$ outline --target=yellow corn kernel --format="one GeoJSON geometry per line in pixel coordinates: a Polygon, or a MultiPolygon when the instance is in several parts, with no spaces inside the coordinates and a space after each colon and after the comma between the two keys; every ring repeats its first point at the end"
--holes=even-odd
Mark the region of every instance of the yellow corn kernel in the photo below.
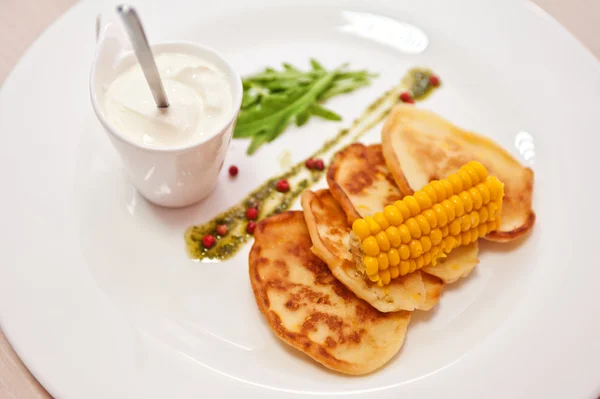
{"type": "Polygon", "coordinates": [[[470,214],[465,214],[467,215],[463,215],[460,219],[461,229],[462,232],[468,231],[471,227],[471,221],[470,214]]]}
{"type": "Polygon", "coordinates": [[[482,198],[482,202],[483,204],[487,204],[490,200],[491,193],[485,182],[477,185],[476,188],[479,192],[482,198]]]}
{"type": "Polygon", "coordinates": [[[379,280],[379,276],[378,273],[373,275],[368,275],[368,277],[372,282],[376,282],[379,280]]]}
{"type": "Polygon", "coordinates": [[[399,253],[401,260],[408,260],[410,257],[410,250],[408,245],[404,244],[402,244],[399,249],[399,253]]]}
{"type": "Polygon", "coordinates": [[[488,221],[489,215],[488,209],[486,205],[479,210],[479,217],[480,223],[484,223],[488,221]]]}
{"type": "Polygon", "coordinates": [[[422,213],[423,217],[424,216],[428,223],[430,227],[430,229],[433,229],[437,227],[437,221],[435,211],[431,209],[429,209],[422,213]]]}
{"type": "Polygon", "coordinates": [[[466,171],[460,169],[457,173],[462,182],[463,187],[462,191],[463,191],[467,190],[473,186],[471,179],[469,175],[466,171]]]}
{"type": "Polygon", "coordinates": [[[373,217],[374,221],[379,225],[382,230],[383,230],[387,229],[390,225],[388,221],[382,212],[378,212],[373,215],[373,217]]]}
{"type": "Polygon", "coordinates": [[[387,285],[390,283],[391,277],[389,270],[384,270],[379,273],[380,280],[383,285],[387,285]]]}
{"type": "Polygon", "coordinates": [[[432,246],[432,242],[429,236],[422,236],[420,240],[423,252],[426,253],[430,250],[432,246]]]}
{"type": "Polygon", "coordinates": [[[415,259],[416,268],[414,269],[421,269],[424,265],[424,261],[423,256],[419,256],[419,257],[415,259]]]}
{"type": "Polygon", "coordinates": [[[458,247],[462,245],[462,234],[460,233],[455,236],[452,236],[455,238],[456,242],[455,246],[458,247]]]}
{"type": "Polygon", "coordinates": [[[411,273],[415,271],[416,269],[416,263],[414,259],[410,259],[409,262],[410,266],[409,273],[411,273]]]}
{"type": "Polygon", "coordinates": [[[402,224],[398,229],[401,239],[402,243],[404,244],[408,244],[411,240],[411,235],[409,230],[406,224],[402,224]]]}
{"type": "Polygon", "coordinates": [[[379,269],[378,261],[377,258],[370,256],[364,256],[363,261],[365,266],[365,270],[368,275],[372,275],[377,273],[379,269]]]}
{"type": "Polygon", "coordinates": [[[441,244],[433,247],[431,251],[432,258],[435,259],[442,250],[443,244],[441,244]]]}
{"type": "Polygon", "coordinates": [[[430,264],[432,260],[432,257],[431,252],[427,252],[423,254],[424,266],[426,266],[430,264]]]}
{"type": "Polygon", "coordinates": [[[413,219],[412,217],[405,221],[404,225],[407,227],[410,234],[412,238],[420,238],[421,234],[421,230],[417,222],[414,218],[413,219]]]}
{"type": "Polygon", "coordinates": [[[478,234],[480,238],[483,238],[486,234],[487,236],[487,224],[483,223],[478,226],[478,234]]]}
{"type": "Polygon", "coordinates": [[[409,273],[410,271],[410,262],[407,260],[400,262],[400,275],[404,275],[403,276],[409,273]]]}
{"type": "Polygon", "coordinates": [[[392,249],[389,250],[388,254],[388,258],[390,267],[398,266],[400,262],[400,256],[397,250],[392,248],[392,249]]]}
{"type": "Polygon", "coordinates": [[[448,253],[454,248],[456,244],[456,240],[454,237],[450,236],[449,236],[444,239],[443,248],[444,252],[448,253]]]}
{"type": "Polygon", "coordinates": [[[394,205],[400,213],[403,219],[404,220],[408,219],[411,216],[410,211],[406,204],[401,200],[397,200],[399,201],[394,202],[394,205]]]}
{"type": "Polygon", "coordinates": [[[473,204],[474,209],[478,210],[479,209],[480,209],[483,203],[483,200],[481,195],[479,191],[474,187],[468,190],[469,195],[470,194],[473,204]]]}
{"type": "Polygon", "coordinates": [[[427,194],[430,199],[432,204],[437,202],[437,196],[435,190],[428,184],[429,185],[425,185],[421,190],[422,191],[426,194],[427,194]]]}
{"type": "Polygon", "coordinates": [[[445,226],[441,228],[442,235],[443,237],[447,237],[449,234],[449,230],[448,226],[445,226]]]}
{"type": "Polygon", "coordinates": [[[435,229],[431,231],[430,236],[431,241],[434,246],[438,245],[442,240],[442,233],[440,229],[435,229]]]}
{"type": "Polygon", "coordinates": [[[499,229],[501,225],[501,220],[502,222],[501,216],[498,216],[496,219],[495,229],[499,229]]]}
{"type": "Polygon", "coordinates": [[[479,212],[473,212],[470,214],[471,220],[471,227],[473,228],[479,226],[480,220],[479,212]]]}
{"type": "Polygon", "coordinates": [[[440,180],[444,188],[445,194],[445,198],[447,199],[451,197],[453,193],[453,188],[452,184],[449,180],[445,179],[440,180]]]}
{"type": "Polygon", "coordinates": [[[434,180],[429,183],[429,184],[435,192],[436,194],[437,201],[438,203],[442,201],[447,198],[446,191],[444,186],[440,181],[434,180]]]}
{"type": "Polygon", "coordinates": [[[412,240],[409,245],[409,247],[411,258],[415,258],[423,254],[423,249],[420,241],[418,240],[412,240]]]}
{"type": "Polygon", "coordinates": [[[471,243],[471,237],[469,232],[468,231],[461,233],[462,239],[461,245],[467,245],[471,243]]]}
{"type": "Polygon", "coordinates": [[[456,174],[450,174],[452,175],[448,176],[447,180],[451,183],[453,190],[452,190],[454,194],[460,193],[463,189],[463,185],[461,180],[459,176],[456,174]]]}
{"type": "Polygon", "coordinates": [[[479,178],[479,182],[482,182],[486,180],[488,176],[488,172],[484,165],[479,162],[475,161],[472,161],[467,164],[471,167],[471,168],[475,170],[479,178]]]}
{"type": "Polygon", "coordinates": [[[417,191],[413,195],[418,204],[421,211],[428,209],[432,206],[432,202],[428,195],[425,192],[421,191],[417,191]]]}
{"type": "Polygon", "coordinates": [[[446,214],[448,221],[449,222],[455,218],[455,210],[454,206],[451,201],[450,201],[446,199],[441,204],[446,214]]]}
{"type": "Polygon", "coordinates": [[[377,256],[377,260],[379,265],[379,269],[380,271],[388,269],[389,265],[389,261],[387,253],[379,253],[377,256]]]}
{"type": "Polygon", "coordinates": [[[419,214],[421,215],[418,215],[414,218],[416,221],[421,231],[422,236],[423,235],[427,235],[429,234],[431,229],[429,224],[426,218],[423,214],[419,214]]]}
{"type": "Polygon", "coordinates": [[[448,221],[447,219],[447,215],[445,212],[443,207],[439,203],[434,205],[432,209],[433,209],[436,215],[437,223],[438,226],[442,227],[446,225],[448,221]]]}
{"type": "Polygon", "coordinates": [[[488,205],[488,215],[489,213],[488,219],[489,221],[493,221],[496,219],[498,212],[498,207],[496,203],[494,202],[490,202],[488,205]]]}
{"type": "Polygon", "coordinates": [[[500,197],[503,193],[503,185],[496,177],[492,176],[490,177],[488,177],[488,178],[485,182],[490,192],[490,200],[493,201],[500,197]]]}
{"type": "Polygon", "coordinates": [[[459,196],[462,200],[465,212],[470,212],[473,208],[473,204],[470,196],[467,191],[462,191],[459,196]]]}
{"type": "Polygon", "coordinates": [[[386,233],[387,232],[381,231],[375,235],[380,251],[388,251],[390,248],[390,242],[386,233]]]}
{"type": "Polygon", "coordinates": [[[401,214],[398,210],[394,205],[389,205],[384,208],[383,214],[385,218],[389,223],[389,224],[393,226],[397,226],[401,225],[404,220],[404,219],[401,214]]]}
{"type": "Polygon", "coordinates": [[[471,236],[470,241],[471,243],[475,242],[478,238],[478,228],[473,228],[470,230],[470,234],[471,236]]]}
{"type": "Polygon", "coordinates": [[[462,200],[460,198],[458,195],[454,195],[449,198],[450,202],[454,205],[455,215],[457,218],[463,215],[465,212],[462,200]]]}
{"type": "Polygon", "coordinates": [[[405,196],[402,200],[406,205],[408,208],[410,212],[411,216],[415,216],[419,214],[421,210],[417,201],[413,196],[409,195],[405,196]]]}
{"type": "Polygon", "coordinates": [[[449,233],[451,236],[455,236],[460,233],[462,229],[460,219],[454,219],[449,225],[449,233]]]}
{"type": "Polygon", "coordinates": [[[362,241],[370,235],[370,231],[368,223],[363,219],[357,219],[353,222],[352,229],[353,231],[356,236],[362,241]]]}
{"type": "Polygon", "coordinates": [[[401,239],[400,234],[398,228],[394,226],[389,226],[385,231],[386,234],[391,246],[395,248],[399,247],[401,243],[401,239]]]}
{"type": "Polygon", "coordinates": [[[368,216],[367,216],[363,219],[367,222],[371,234],[376,234],[381,231],[381,227],[377,224],[372,217],[368,216]]]}
{"type": "Polygon", "coordinates": [[[380,250],[376,240],[374,236],[368,236],[362,243],[362,247],[365,254],[369,256],[376,256],[379,254],[380,250]]]}
{"type": "Polygon", "coordinates": [[[395,266],[396,267],[390,267],[390,273],[391,279],[395,279],[396,278],[400,275],[400,271],[399,267],[395,266]]]}
{"type": "Polygon", "coordinates": [[[481,181],[479,176],[477,172],[469,162],[468,164],[464,166],[460,169],[463,169],[469,176],[473,185],[474,186],[480,182],[481,181]]]}

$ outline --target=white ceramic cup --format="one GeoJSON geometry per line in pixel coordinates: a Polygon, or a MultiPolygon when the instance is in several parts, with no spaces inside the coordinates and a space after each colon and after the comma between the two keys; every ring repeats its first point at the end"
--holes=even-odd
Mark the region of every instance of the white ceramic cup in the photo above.
{"type": "Polygon", "coordinates": [[[187,42],[157,43],[151,47],[155,55],[166,52],[190,54],[202,58],[218,67],[225,75],[232,91],[232,114],[220,129],[203,137],[201,141],[177,148],[151,148],[135,143],[112,125],[106,117],[103,105],[105,88],[125,69],[137,62],[134,53],[119,51],[120,42],[109,36],[100,39],[90,81],[91,98],[94,110],[115,148],[119,153],[129,177],[139,192],[150,202],[167,207],[181,207],[193,204],[205,198],[214,188],[230,143],[241,104],[243,92],[241,78],[227,62],[215,51],[207,47],[187,42]]]}

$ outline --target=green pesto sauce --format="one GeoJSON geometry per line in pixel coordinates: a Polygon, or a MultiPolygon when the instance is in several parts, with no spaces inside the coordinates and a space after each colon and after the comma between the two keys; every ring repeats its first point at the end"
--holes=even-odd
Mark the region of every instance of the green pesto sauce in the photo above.
{"type": "MultiPolygon", "coordinates": [[[[254,190],[238,203],[206,223],[188,228],[185,234],[186,247],[191,258],[201,260],[222,260],[233,256],[252,236],[245,231],[248,224],[245,214],[247,208],[258,205],[259,213],[256,222],[271,216],[288,210],[304,190],[310,187],[324,175],[326,171],[308,170],[305,166],[305,160],[295,165],[286,172],[270,179],[254,190]],[[213,235],[217,243],[210,249],[203,248],[202,237],[208,234],[213,235]],[[290,190],[285,193],[281,193],[276,190],[276,183],[281,179],[287,179],[290,185],[290,190]],[[224,223],[228,228],[228,233],[223,238],[216,233],[216,226],[224,223]]],[[[349,144],[355,142],[362,136],[383,120],[389,113],[393,106],[400,102],[399,95],[405,91],[410,91],[414,100],[422,100],[430,94],[434,88],[429,82],[431,71],[421,68],[413,68],[402,79],[400,83],[385,93],[368,106],[358,118],[354,120],[350,128],[343,129],[333,138],[325,142],[310,158],[321,158],[330,159],[340,150],[349,144]]]]}

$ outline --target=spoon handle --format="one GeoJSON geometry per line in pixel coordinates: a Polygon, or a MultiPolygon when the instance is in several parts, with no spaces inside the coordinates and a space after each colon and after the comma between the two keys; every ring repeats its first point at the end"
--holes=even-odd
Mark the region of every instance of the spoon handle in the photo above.
{"type": "Polygon", "coordinates": [[[138,15],[135,9],[128,5],[118,5],[117,10],[123,21],[137,58],[140,64],[157,106],[160,108],[165,108],[169,106],[169,102],[166,95],[150,46],[138,15]]]}

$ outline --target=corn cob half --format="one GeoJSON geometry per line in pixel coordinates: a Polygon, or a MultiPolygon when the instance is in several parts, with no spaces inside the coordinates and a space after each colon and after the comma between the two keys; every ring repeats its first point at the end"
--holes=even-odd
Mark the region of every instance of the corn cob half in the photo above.
{"type": "Polygon", "coordinates": [[[499,227],[504,189],[503,183],[495,177],[489,176],[487,170],[481,163],[473,161],[460,168],[458,172],[438,181],[434,180],[415,193],[385,207],[383,212],[355,220],[352,226],[353,251],[358,270],[370,280],[386,286],[394,278],[405,275],[428,265],[435,265],[439,259],[447,256],[453,249],[473,242],[499,227]]]}

